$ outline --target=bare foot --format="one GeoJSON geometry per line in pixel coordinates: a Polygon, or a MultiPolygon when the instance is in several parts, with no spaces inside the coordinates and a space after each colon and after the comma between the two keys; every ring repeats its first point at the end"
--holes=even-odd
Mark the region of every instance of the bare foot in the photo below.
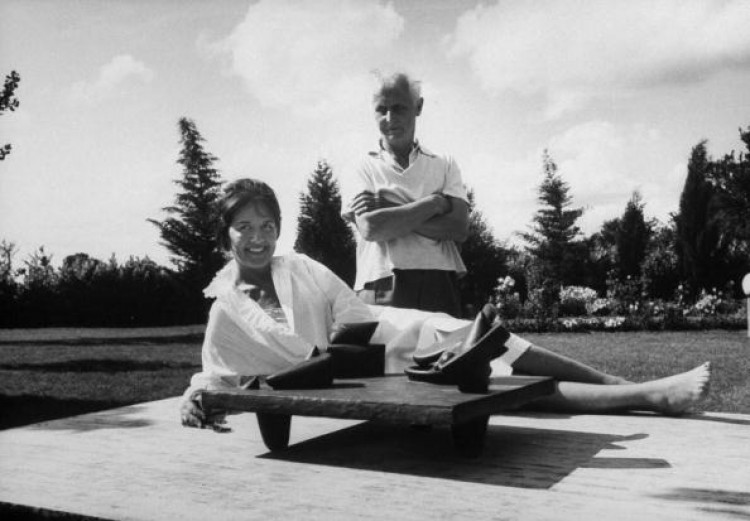
{"type": "Polygon", "coordinates": [[[650,397],[658,410],[666,415],[677,416],[687,412],[690,407],[705,397],[708,393],[710,383],[711,369],[710,361],[687,372],[678,374],[651,382],[654,387],[650,397]]]}

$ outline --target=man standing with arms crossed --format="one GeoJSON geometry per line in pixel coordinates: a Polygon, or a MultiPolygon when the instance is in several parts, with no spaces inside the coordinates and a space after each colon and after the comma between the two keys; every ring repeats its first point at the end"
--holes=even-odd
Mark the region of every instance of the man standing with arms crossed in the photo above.
{"type": "Polygon", "coordinates": [[[441,311],[457,317],[461,315],[461,308],[458,280],[466,271],[457,246],[468,236],[468,204],[466,191],[457,165],[451,157],[437,155],[424,148],[415,138],[416,119],[421,113],[423,105],[419,84],[404,74],[400,73],[379,78],[379,84],[373,98],[374,113],[380,134],[379,149],[369,153],[354,175],[355,195],[342,215],[356,226],[361,237],[357,249],[357,275],[354,288],[365,302],[428,311],[441,311]]]}

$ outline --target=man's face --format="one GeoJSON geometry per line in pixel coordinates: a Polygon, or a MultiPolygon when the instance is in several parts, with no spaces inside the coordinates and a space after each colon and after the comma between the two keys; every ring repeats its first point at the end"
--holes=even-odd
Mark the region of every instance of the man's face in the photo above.
{"type": "Polygon", "coordinates": [[[375,96],[373,102],[376,121],[385,145],[394,150],[410,150],[414,140],[416,117],[421,114],[422,102],[421,97],[415,104],[406,86],[384,86],[375,96]]]}

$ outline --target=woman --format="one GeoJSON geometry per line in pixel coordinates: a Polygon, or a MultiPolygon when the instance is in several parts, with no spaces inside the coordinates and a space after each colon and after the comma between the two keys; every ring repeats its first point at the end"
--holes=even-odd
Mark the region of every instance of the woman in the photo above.
{"type": "MultiPolygon", "coordinates": [[[[211,309],[202,351],[203,370],[192,378],[181,405],[182,424],[201,428],[212,422],[200,408],[199,395],[202,389],[224,389],[240,387],[249,376],[271,374],[306,359],[315,346],[325,349],[334,324],[378,320],[379,324],[371,342],[386,344],[386,372],[396,373],[411,365],[413,353],[442,340],[448,345],[465,336],[471,324],[444,314],[365,305],[351,289],[325,266],[301,254],[274,255],[281,225],[281,213],[275,193],[266,183],[252,179],[241,179],[228,185],[219,203],[220,227],[217,239],[232,258],[204,291],[205,296],[216,299],[211,309]]],[[[572,412],[598,412],[637,409],[676,415],[686,411],[707,394],[710,376],[710,364],[706,363],[688,372],[643,383],[628,382],[542,348],[511,334],[504,344],[506,352],[491,364],[495,374],[515,372],[556,378],[556,393],[533,402],[535,407],[572,412]]]]}

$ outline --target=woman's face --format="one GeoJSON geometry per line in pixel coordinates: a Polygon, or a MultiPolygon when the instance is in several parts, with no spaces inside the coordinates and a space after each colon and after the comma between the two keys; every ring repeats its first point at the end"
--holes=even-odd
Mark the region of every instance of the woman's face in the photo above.
{"type": "Polygon", "coordinates": [[[279,233],[271,212],[261,203],[249,203],[236,213],[228,231],[231,253],[241,269],[258,270],[263,270],[269,267],[274,253],[279,233]]]}

